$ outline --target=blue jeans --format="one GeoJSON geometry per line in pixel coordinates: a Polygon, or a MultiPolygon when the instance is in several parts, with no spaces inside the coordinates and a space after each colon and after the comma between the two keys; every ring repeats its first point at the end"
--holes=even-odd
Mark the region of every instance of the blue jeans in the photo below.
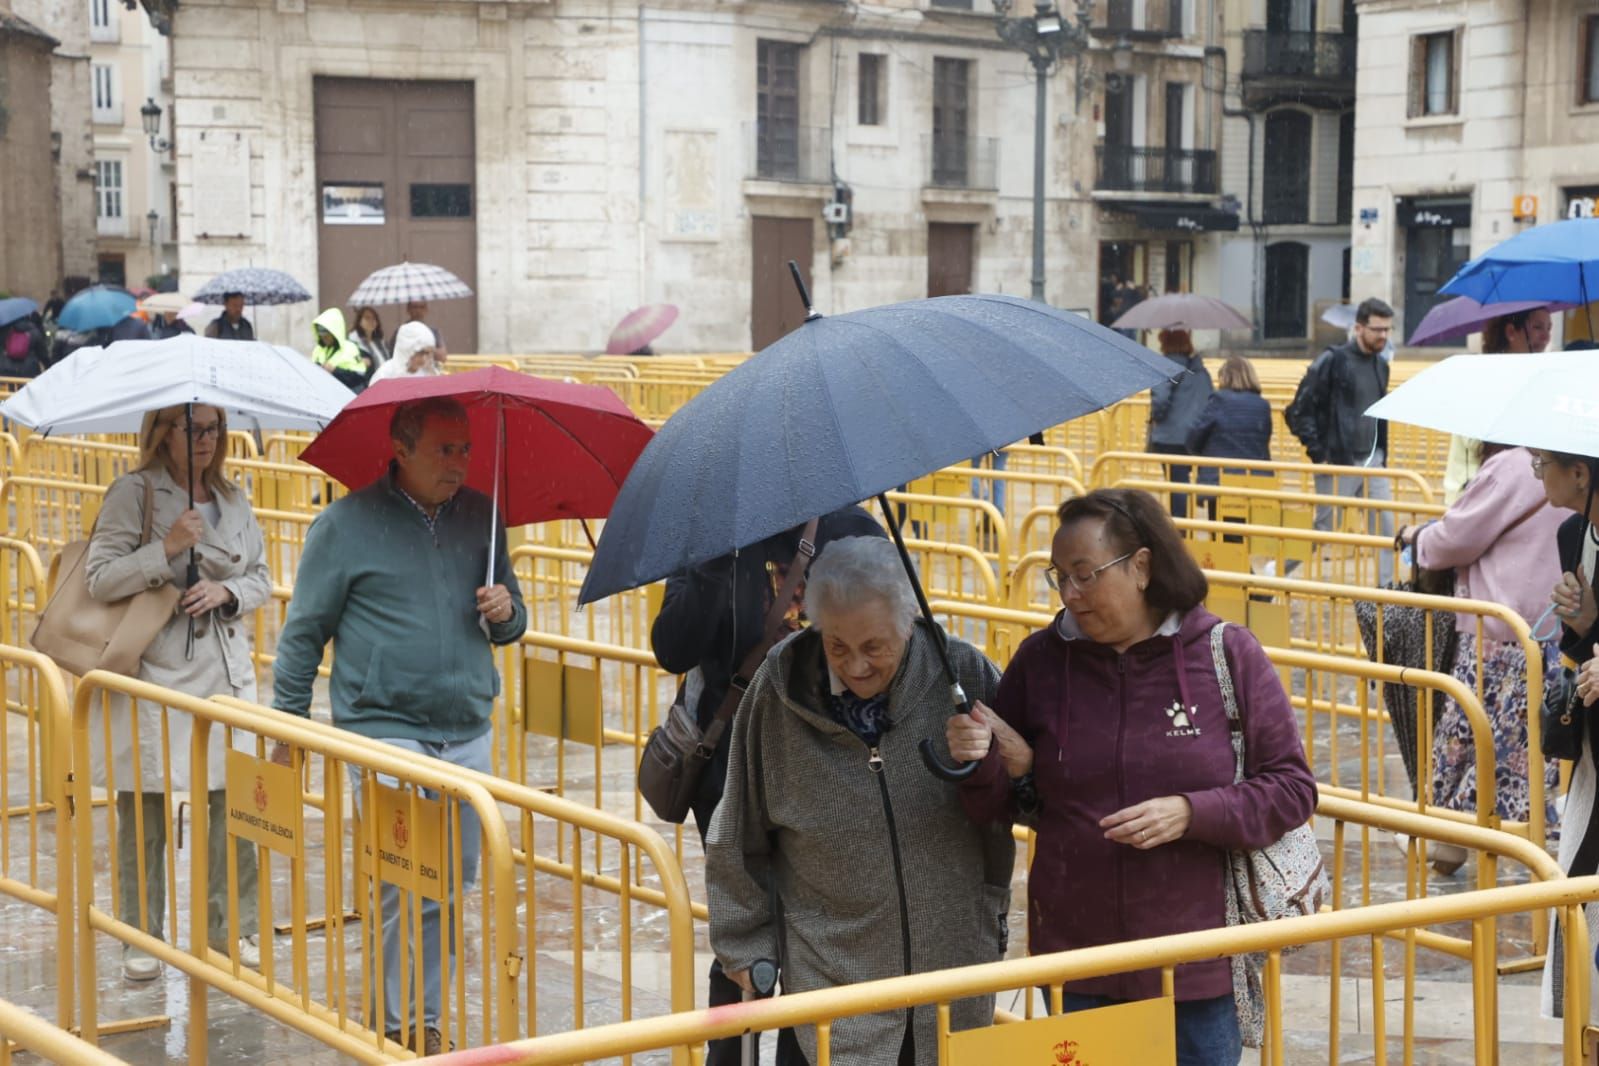
{"type": "MultiPolygon", "coordinates": [[[[410,995],[415,983],[414,972],[406,974],[402,983],[400,942],[401,930],[409,918],[410,904],[402,909],[399,887],[384,882],[381,889],[384,1031],[392,1033],[401,1029],[401,997],[410,995]]],[[[422,925],[421,964],[425,967],[423,1025],[437,1028],[441,1007],[442,984],[446,967],[442,965],[440,905],[435,900],[422,901],[422,925]]],[[[414,753],[431,757],[469,769],[491,774],[492,729],[477,738],[456,743],[425,742],[402,738],[382,738],[382,742],[414,753]]],[[[460,807],[462,888],[469,890],[476,882],[481,849],[481,822],[475,810],[463,803],[460,807]]],[[[363,767],[350,766],[357,812],[361,801],[363,767]]],[[[389,788],[398,786],[394,778],[379,774],[376,780],[389,788]]],[[[447,929],[443,933],[443,943],[450,945],[453,954],[454,933],[447,929]]],[[[408,962],[417,966],[417,946],[411,945],[408,962]]],[[[438,798],[437,792],[422,790],[428,798],[438,798]]],[[[453,859],[446,859],[445,870],[453,870],[453,859]]],[[[451,843],[447,829],[445,846],[447,853],[451,843]]],[[[413,1011],[409,1020],[414,1027],[416,1019],[413,1011]]],[[[369,1016],[376,1005],[368,1003],[369,1016]]]]}
{"type": "MultiPolygon", "coordinates": [[[[1242,1056],[1242,1042],[1233,996],[1228,995],[1211,999],[1180,1001],[1175,1004],[1177,1066],[1237,1066],[1242,1056]]],[[[1063,1010],[1067,1013],[1112,1005],[1121,1002],[1108,997],[1066,993],[1063,998],[1063,1010]]]]}

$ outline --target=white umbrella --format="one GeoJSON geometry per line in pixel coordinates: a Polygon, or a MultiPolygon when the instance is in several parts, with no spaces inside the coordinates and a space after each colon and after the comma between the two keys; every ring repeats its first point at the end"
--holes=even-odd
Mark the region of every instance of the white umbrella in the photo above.
{"type": "Polygon", "coordinates": [[[471,297],[473,291],[454,274],[446,269],[432,264],[405,262],[377,270],[368,276],[352,294],[349,303],[356,308],[365,305],[379,306],[419,301],[434,301],[471,297]]]}
{"type": "Polygon", "coordinates": [[[355,395],[305,356],[291,349],[259,342],[222,341],[186,333],[159,341],[118,341],[106,347],[82,347],[38,376],[0,406],[0,414],[48,435],[138,432],[145,411],[192,402],[221,408],[237,420],[260,429],[321,430],[355,395]]]}
{"type": "Polygon", "coordinates": [[[175,292],[165,292],[152,295],[140,302],[139,309],[154,314],[175,315],[182,311],[193,303],[188,296],[175,292]]]}
{"type": "Polygon", "coordinates": [[[1457,355],[1419,373],[1366,411],[1372,417],[1411,424],[1500,444],[1529,447],[1599,458],[1599,353],[1589,351],[1530,354],[1457,355]]]}
{"type": "Polygon", "coordinates": [[[1327,307],[1321,316],[1321,320],[1339,329],[1350,330],[1355,325],[1357,308],[1355,304],[1338,304],[1327,307]]]}

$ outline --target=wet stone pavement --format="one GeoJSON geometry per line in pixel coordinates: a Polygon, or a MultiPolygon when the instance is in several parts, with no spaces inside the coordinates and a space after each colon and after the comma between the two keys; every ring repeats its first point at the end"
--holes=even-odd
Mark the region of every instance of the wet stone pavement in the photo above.
{"type": "MultiPolygon", "coordinates": [[[[104,1047],[132,1063],[152,1065],[189,1062],[189,987],[186,977],[169,968],[155,981],[136,985],[121,977],[120,944],[100,935],[97,949],[100,1022],[164,1014],[170,1025],[103,1037],[104,1047]]],[[[1414,999],[1415,1062],[1435,1066],[1472,1062],[1470,966],[1461,959],[1422,949],[1418,954],[1414,999]]],[[[344,1062],[344,1057],[214,990],[208,997],[207,1045],[210,1061],[315,1064],[344,1062]]],[[[0,894],[0,996],[53,1017],[56,962],[53,921],[30,905],[0,894]]],[[[576,1023],[572,898],[564,881],[544,877],[537,887],[537,1030],[559,1032],[576,1023]]],[[[1288,1061],[1296,1064],[1329,1063],[1330,947],[1315,947],[1284,958],[1288,1061]]],[[[596,893],[583,895],[584,962],[582,1022],[593,1025],[620,1017],[620,942],[616,910],[596,904],[596,893]]],[[[1505,975],[1499,979],[1500,1061],[1509,1064],[1554,1062],[1559,1048],[1559,1026],[1538,1016],[1539,973],[1505,975]]],[[[1339,1063],[1375,1062],[1370,940],[1342,943],[1339,1063]]],[[[632,1013],[640,1018],[668,1009],[664,915],[639,906],[633,925],[632,1013]]],[[[1388,1057],[1400,1060],[1404,1027],[1404,944],[1390,940],[1383,947],[1388,1057]]],[[[1370,873],[1372,901],[1404,898],[1404,859],[1386,834],[1371,832],[1370,873]]],[[[607,747],[600,773],[601,805],[619,815],[633,817],[631,748],[607,747]]],[[[592,749],[572,744],[565,755],[566,789],[576,801],[594,802],[595,772],[592,749]]],[[[1516,915],[1499,922],[1501,960],[1524,957],[1531,951],[1531,922],[1516,915]]],[[[527,767],[530,784],[554,779],[556,741],[529,738],[527,767]]],[[[691,827],[678,836],[692,895],[703,900],[703,866],[697,837],[691,827]]],[[[1361,833],[1351,828],[1346,845],[1345,899],[1359,899],[1361,833]]],[[[26,820],[13,819],[3,869],[14,876],[25,867],[26,820]]],[[[1348,723],[1340,729],[1340,778],[1358,781],[1358,735],[1348,723]]],[[[310,939],[311,988],[323,989],[329,945],[319,933],[310,939]]],[[[1025,952],[1020,871],[1012,917],[1012,954],[1025,952]]],[[[482,971],[475,944],[468,954],[468,1004],[478,1002],[482,971]]],[[[284,863],[274,863],[274,900],[282,920],[288,901],[284,863]]],[[[1432,880],[1432,894],[1462,891],[1470,885],[1464,873],[1432,880]]],[[[1402,766],[1390,743],[1384,772],[1390,782],[1405,780],[1402,766]]],[[[13,761],[7,783],[13,800],[24,793],[22,772],[13,761]]],[[[307,828],[312,854],[320,852],[320,825],[309,817],[307,828]]],[[[186,883],[178,878],[178,914],[184,923],[188,902],[186,883]]],[[[12,752],[20,751],[21,735],[14,714],[8,723],[12,752]]],[[[999,997],[1000,1007],[1021,1012],[1020,992],[999,997]]],[[[353,960],[360,926],[352,924],[343,932],[353,960]]],[[[1330,824],[1317,824],[1330,865],[1332,844],[1330,824]]],[[[48,847],[41,854],[43,882],[54,883],[48,847]]],[[[700,928],[698,969],[702,974],[710,955],[700,928]]],[[[539,851],[554,849],[553,832],[540,830],[539,851]]],[[[615,849],[601,856],[606,872],[617,872],[615,849]]],[[[1523,877],[1506,862],[1500,872],[1505,883],[1523,877]]],[[[359,994],[358,975],[346,975],[352,1003],[359,994]]],[[[278,965],[287,968],[286,942],[279,942],[278,965]]],[[[1327,751],[1325,726],[1318,729],[1318,751],[1327,751]]],[[[188,838],[178,858],[180,871],[188,864],[188,838]]],[[[526,899],[518,897],[519,922],[526,923],[526,899]]],[[[48,833],[51,816],[42,815],[37,828],[48,833]]],[[[665,1055],[649,1055],[635,1062],[665,1062],[665,1055]]],[[[101,867],[107,861],[104,843],[95,850],[101,867]]],[[[656,824],[670,842],[675,827],[656,824]]],[[[1465,928],[1443,928],[1439,931],[1464,936],[1465,928]]]]}

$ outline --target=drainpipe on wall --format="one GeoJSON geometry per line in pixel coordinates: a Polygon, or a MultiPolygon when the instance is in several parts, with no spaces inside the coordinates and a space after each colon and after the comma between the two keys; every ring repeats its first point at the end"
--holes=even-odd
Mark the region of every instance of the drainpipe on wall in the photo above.
{"type": "Polygon", "coordinates": [[[647,233],[646,209],[648,181],[647,176],[647,132],[648,128],[646,46],[646,6],[641,3],[638,8],[637,19],[638,54],[638,181],[636,234],[637,248],[637,285],[635,306],[644,306],[648,301],[646,237],[647,233]]]}

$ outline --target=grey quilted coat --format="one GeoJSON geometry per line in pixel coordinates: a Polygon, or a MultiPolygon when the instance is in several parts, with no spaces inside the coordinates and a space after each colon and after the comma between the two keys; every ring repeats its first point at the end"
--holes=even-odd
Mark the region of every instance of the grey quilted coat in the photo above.
{"type": "MultiPolygon", "coordinates": [[[[952,709],[930,630],[918,622],[890,690],[889,728],[880,742],[881,770],[873,771],[866,743],[826,714],[829,684],[819,633],[806,629],[773,648],[752,682],[734,722],[726,790],[712,820],[706,847],[711,946],[730,972],[766,957],[783,963],[783,991],[790,993],[996,960],[1004,956],[1014,844],[1006,826],[974,826],[964,814],[956,786],[930,775],[917,753],[918,742],[929,737],[947,762],[944,725],[952,709]],[[774,916],[768,887],[774,884],[779,916],[774,916]]],[[[851,1066],[895,1066],[905,1036],[906,1010],[840,1020],[832,1032],[832,1061],[851,1066]]],[[[975,647],[951,637],[949,652],[968,697],[991,701],[998,671],[975,647]]],[[[935,1007],[915,1010],[915,1062],[929,1066],[938,1062],[935,1007]]],[[[958,1030],[992,1023],[992,996],[955,1002],[951,1022],[958,1030]]],[[[816,1061],[816,1032],[807,1025],[796,1032],[809,1061],[816,1061]]]]}

